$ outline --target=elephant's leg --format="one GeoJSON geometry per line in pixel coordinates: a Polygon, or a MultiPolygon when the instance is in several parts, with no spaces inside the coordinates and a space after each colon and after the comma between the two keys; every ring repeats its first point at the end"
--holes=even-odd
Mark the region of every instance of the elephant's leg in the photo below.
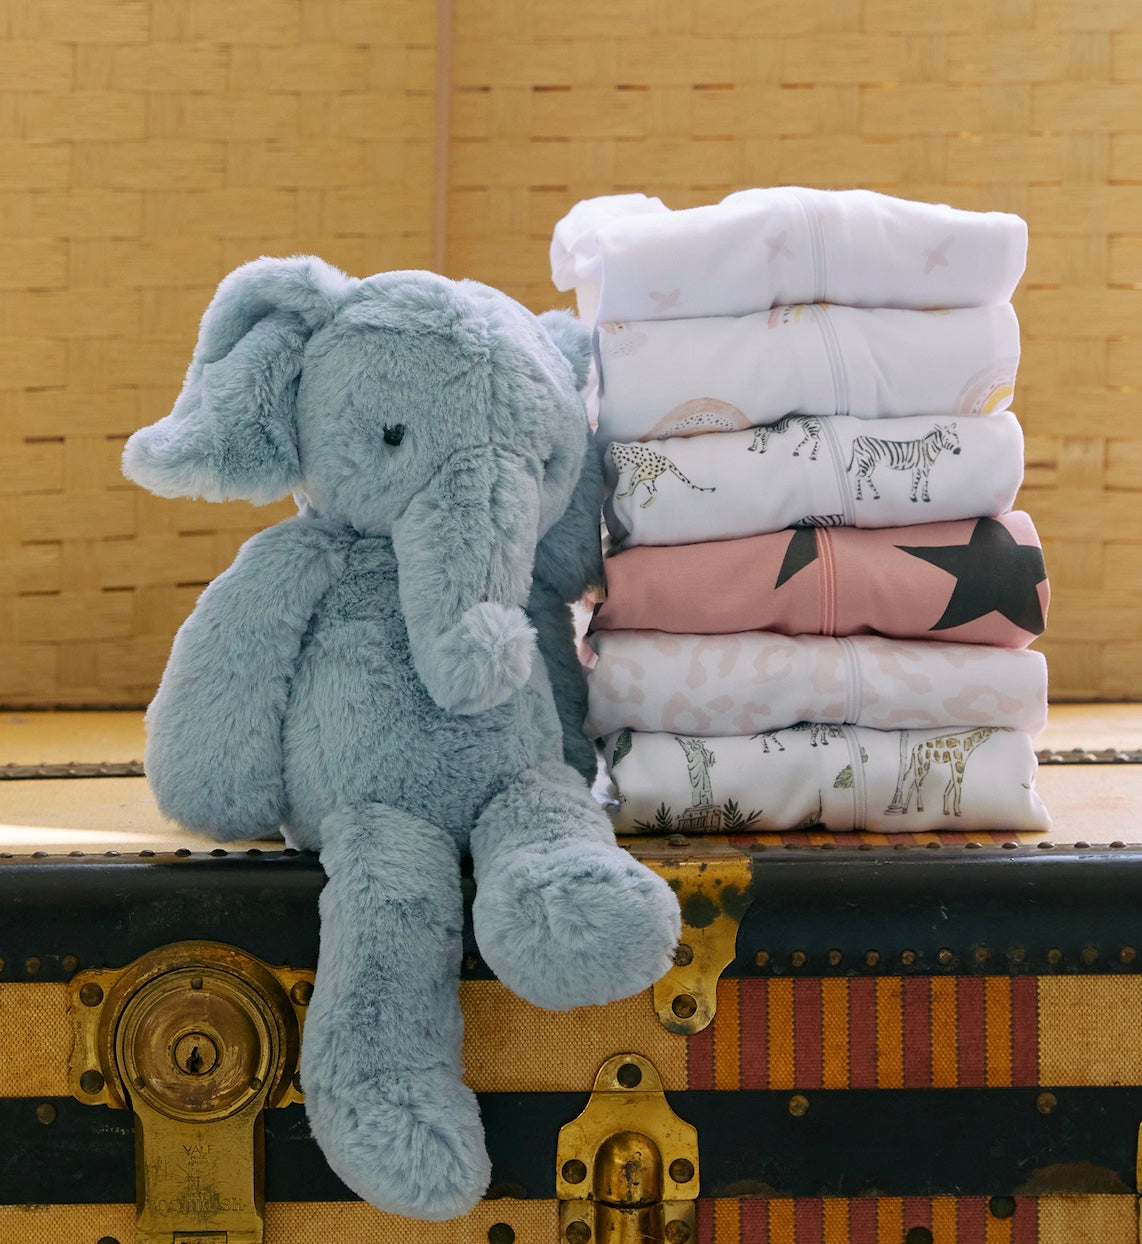
{"type": "Polygon", "coordinates": [[[677,898],[664,881],[617,845],[609,820],[589,793],[569,780],[567,785],[530,770],[488,803],[472,834],[471,845],[477,889],[473,913],[475,935],[485,960],[507,986],[533,1004],[553,1009],[601,1003],[640,992],[668,971],[681,926],[677,898]]]}
{"type": "Polygon", "coordinates": [[[306,1020],[301,1061],[302,1080],[311,1128],[332,1168],[356,1194],[384,1210],[416,1217],[444,1220],[465,1213],[480,1199],[491,1174],[475,1094],[460,1080],[462,1020],[457,993],[461,950],[462,907],[457,846],[441,828],[386,806],[371,804],[340,809],[322,822],[322,862],[329,879],[320,898],[321,940],[315,987],[306,1020]]]}

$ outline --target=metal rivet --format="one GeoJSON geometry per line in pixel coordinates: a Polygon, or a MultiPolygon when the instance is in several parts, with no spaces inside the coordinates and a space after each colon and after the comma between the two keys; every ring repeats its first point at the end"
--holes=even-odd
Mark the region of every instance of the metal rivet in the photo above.
{"type": "Polygon", "coordinates": [[[55,1106],[47,1102],[37,1105],[36,1110],[36,1116],[38,1121],[44,1125],[51,1125],[57,1119],[57,1110],[55,1106]]]}
{"type": "Polygon", "coordinates": [[[80,1087],[85,1093],[93,1095],[98,1093],[103,1089],[105,1082],[103,1075],[97,1070],[89,1069],[82,1074],[80,1078],[80,1087]]]}
{"type": "Polygon", "coordinates": [[[1075,849],[1090,849],[1090,843],[1083,841],[1078,841],[1073,844],[1075,849]]]}
{"type": "Polygon", "coordinates": [[[933,1244],[934,1237],[930,1229],[922,1226],[918,1226],[909,1229],[905,1237],[905,1244],[933,1244]]]}
{"type": "Polygon", "coordinates": [[[910,949],[906,949],[901,954],[901,961],[904,966],[913,966],[918,958],[916,952],[910,949]]]}
{"type": "Polygon", "coordinates": [[[867,966],[874,967],[878,965],[880,961],[880,953],[876,950],[869,950],[865,952],[864,960],[867,966]]]}
{"type": "Polygon", "coordinates": [[[143,1090],[146,1086],[146,1080],[141,1076],[136,1076],[133,1081],[133,1085],[138,1090],[143,1090]]]}
{"type": "Polygon", "coordinates": [[[1058,948],[1050,948],[1047,953],[1047,958],[1049,963],[1056,965],[1062,962],[1064,957],[1062,951],[1058,948]]]}
{"type": "Polygon", "coordinates": [[[190,988],[193,990],[201,990],[203,987],[203,978],[199,977],[193,977],[190,982],[190,988]]]}
{"type": "Polygon", "coordinates": [[[948,948],[941,948],[937,953],[937,962],[942,966],[947,966],[951,964],[955,958],[952,950],[948,948]]]}
{"type": "Polygon", "coordinates": [[[1042,1114],[1050,1114],[1057,1108],[1057,1099],[1053,1093],[1047,1092],[1043,1092],[1038,1095],[1036,1099],[1036,1108],[1042,1114]]]}
{"type": "Polygon", "coordinates": [[[587,1173],[586,1165],[580,1159],[571,1159],[564,1163],[562,1169],[562,1176],[568,1183],[577,1184],[585,1180],[587,1173]]]}
{"type": "Polygon", "coordinates": [[[978,965],[981,965],[989,961],[991,953],[988,947],[984,946],[975,946],[972,950],[972,961],[978,965]]]}
{"type": "Polygon", "coordinates": [[[591,1238],[591,1230],[587,1223],[580,1220],[576,1220],[567,1226],[564,1233],[566,1241],[570,1244],[586,1244],[591,1238]]]}
{"type": "Polygon", "coordinates": [[[807,961],[807,955],[804,951],[799,950],[792,952],[790,958],[791,965],[796,968],[804,967],[807,961]]]}
{"type": "Polygon", "coordinates": [[[488,1244],[514,1244],[516,1237],[514,1229],[507,1223],[499,1222],[490,1226],[487,1233],[488,1244]]]}
{"type": "Polygon", "coordinates": [[[1137,955],[1136,949],[1132,946],[1124,946],[1119,953],[1119,959],[1122,964],[1130,964],[1135,962],[1137,955]]]}
{"type": "Polygon", "coordinates": [[[988,1202],[988,1211],[994,1217],[1000,1219],[1006,1219],[1014,1216],[1016,1209],[1016,1202],[1014,1198],[1009,1196],[992,1196],[988,1202]]]}
{"type": "Polygon", "coordinates": [[[832,949],[828,951],[827,960],[829,965],[835,967],[840,965],[843,961],[843,953],[838,949],[832,949]]]}
{"type": "Polygon", "coordinates": [[[669,1168],[669,1175],[676,1183],[685,1183],[693,1179],[695,1171],[694,1164],[689,1160],[682,1157],[671,1162],[669,1168]]]}
{"type": "Polygon", "coordinates": [[[755,966],[763,968],[768,966],[770,958],[769,951],[761,950],[755,953],[754,960],[755,966]]]}
{"type": "Polygon", "coordinates": [[[1027,958],[1027,952],[1025,948],[1021,947],[1010,947],[1007,952],[1007,957],[1010,962],[1014,964],[1021,964],[1025,962],[1027,958]]]}
{"type": "Polygon", "coordinates": [[[81,1002],[84,1006],[91,1007],[97,1006],[103,1001],[104,993],[101,987],[97,984],[93,982],[88,982],[82,986],[79,992],[79,997],[81,1002]]]}
{"type": "Polygon", "coordinates": [[[476,971],[480,966],[480,960],[479,955],[469,952],[463,955],[462,964],[463,970],[468,971],[476,971]]]}
{"type": "Polygon", "coordinates": [[[103,1236],[97,1242],[97,1244],[120,1244],[119,1240],[114,1237],[108,1236],[103,1236]]]}
{"type": "Polygon", "coordinates": [[[679,1018],[686,1019],[692,1017],[698,1008],[695,998],[688,994],[678,994],[671,1003],[671,1011],[679,1018]]]}
{"type": "Polygon", "coordinates": [[[1125,849],[1126,843],[1120,840],[1115,840],[1109,844],[1111,849],[1125,849]]]}
{"type": "Polygon", "coordinates": [[[667,839],[667,844],[674,848],[689,846],[689,840],[685,835],[679,834],[672,834],[667,839]]]}
{"type": "Polygon", "coordinates": [[[256,1091],[262,1087],[262,1080],[257,1077],[252,1077],[249,1081],[249,1089],[256,1091]]]}
{"type": "Polygon", "coordinates": [[[804,1095],[796,1094],[789,1098],[787,1105],[789,1114],[794,1117],[802,1117],[809,1111],[809,1101],[804,1095]]]}
{"type": "Polygon", "coordinates": [[[313,991],[313,984],[306,980],[299,980],[291,987],[290,997],[295,1004],[301,1006],[307,1006],[311,999],[313,991]]]}
{"type": "Polygon", "coordinates": [[[665,1238],[668,1244],[688,1244],[692,1234],[690,1226],[681,1219],[670,1220],[665,1229],[665,1238]]]}
{"type": "Polygon", "coordinates": [[[694,955],[693,950],[687,943],[679,943],[675,949],[673,961],[676,966],[686,966],[693,962],[694,955]]]}
{"type": "Polygon", "coordinates": [[[78,970],[79,964],[79,960],[77,956],[70,954],[63,956],[60,961],[60,965],[62,970],[69,975],[73,974],[78,970]]]}
{"type": "Polygon", "coordinates": [[[1098,949],[1092,946],[1085,946],[1081,952],[1081,958],[1083,963],[1088,966],[1092,965],[1097,962],[1099,955],[1098,949]]]}
{"type": "Polygon", "coordinates": [[[633,1088],[641,1084],[642,1074],[641,1069],[634,1063],[625,1063],[620,1066],[616,1075],[617,1082],[624,1088],[633,1088]]]}
{"type": "Polygon", "coordinates": [[[30,956],[25,959],[24,968],[27,975],[34,976],[40,972],[41,968],[41,961],[39,957],[35,956],[30,956]]]}

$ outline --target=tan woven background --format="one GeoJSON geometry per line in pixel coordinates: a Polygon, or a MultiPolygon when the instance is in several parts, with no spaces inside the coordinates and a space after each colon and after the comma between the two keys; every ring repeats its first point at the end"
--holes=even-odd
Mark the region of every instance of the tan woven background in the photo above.
{"type": "Polygon", "coordinates": [[[435,265],[499,285],[537,309],[560,302],[547,277],[551,226],[581,196],[637,189],[687,207],[747,185],[863,186],[903,196],[1019,212],[1031,225],[1030,265],[1017,299],[1025,346],[1016,404],[1027,434],[1028,480],[1021,499],[1042,532],[1055,594],[1045,650],[1055,698],[1142,697],[1142,424],[1135,410],[1142,379],[1142,12],[1136,0],[820,0],[800,5],[764,0],[579,0],[461,0],[439,17],[432,0],[0,0],[6,35],[0,58],[0,703],[145,703],[155,685],[174,629],[244,536],[285,512],[152,500],[119,479],[117,457],[126,434],[170,408],[193,344],[197,320],[220,276],[256,254],[313,251],[359,275],[389,267],[435,265]],[[449,74],[450,141],[434,143],[437,67],[449,74]]]}

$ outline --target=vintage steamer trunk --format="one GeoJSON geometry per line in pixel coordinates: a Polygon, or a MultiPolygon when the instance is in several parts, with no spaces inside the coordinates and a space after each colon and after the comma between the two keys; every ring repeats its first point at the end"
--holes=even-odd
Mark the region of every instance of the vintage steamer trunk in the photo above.
{"type": "Polygon", "coordinates": [[[1141,848],[1002,836],[800,835],[630,840],[630,849],[667,875],[678,888],[686,928],[676,967],[652,992],[608,1007],[547,1014],[518,1001],[487,974],[469,936],[463,978],[468,1078],[480,1094],[495,1171],[489,1198],[464,1221],[429,1225],[378,1214],[340,1186],[307,1134],[295,1065],[317,945],[316,900],[323,878],[316,856],[276,849],[0,856],[0,1238],[23,1244],[292,1244],[296,1241],[540,1244],[661,1240],[674,1244],[1120,1244],[1140,1238],[1136,1197],[1142,1103],[1141,848]]]}

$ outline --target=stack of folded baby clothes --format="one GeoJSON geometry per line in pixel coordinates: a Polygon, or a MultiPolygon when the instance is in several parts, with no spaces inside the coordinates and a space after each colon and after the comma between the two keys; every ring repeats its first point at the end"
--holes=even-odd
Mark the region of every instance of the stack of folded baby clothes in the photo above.
{"type": "Polygon", "coordinates": [[[1009,300],[1025,266],[1026,226],[1019,217],[910,202],[868,192],[782,188],[739,192],[712,206],[674,212],[640,195],[582,201],[556,227],[551,256],[555,283],[578,294],[581,315],[596,325],[598,431],[609,479],[605,514],[611,537],[606,596],[592,620],[588,732],[600,737],[619,801],[616,826],[626,832],[773,830],[1035,830],[1050,824],[1036,793],[1033,737],[1046,718],[1046,662],[1026,647],[1043,629],[1049,591],[1039,541],[1028,515],[1010,510],[1023,475],[1023,435],[1010,409],[1019,354],[1018,324],[1009,300]]]}

